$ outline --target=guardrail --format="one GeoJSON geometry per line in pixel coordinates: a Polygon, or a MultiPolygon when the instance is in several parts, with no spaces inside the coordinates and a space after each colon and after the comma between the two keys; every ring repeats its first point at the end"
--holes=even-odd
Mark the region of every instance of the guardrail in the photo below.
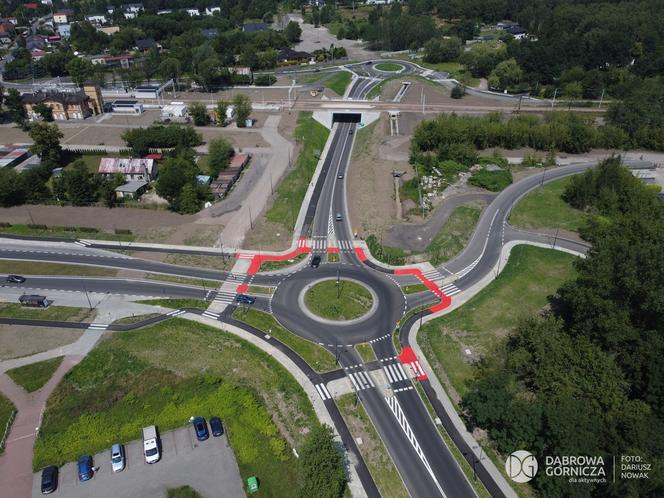
{"type": "Polygon", "coordinates": [[[0,455],[4,450],[7,436],[15,418],[17,411],[16,409],[12,410],[11,414],[6,424],[4,432],[1,440],[0,441],[0,455]]]}

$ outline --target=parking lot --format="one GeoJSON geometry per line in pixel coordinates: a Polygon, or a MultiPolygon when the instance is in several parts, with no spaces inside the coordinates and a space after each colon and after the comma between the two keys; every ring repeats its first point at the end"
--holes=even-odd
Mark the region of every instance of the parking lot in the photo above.
{"type": "MultiPolygon", "coordinates": [[[[162,455],[160,461],[152,465],[145,463],[142,451],[142,440],[135,440],[125,446],[126,466],[122,472],[112,474],[110,458],[110,444],[108,450],[94,456],[94,466],[99,467],[92,480],[85,482],[79,482],[76,462],[70,462],[60,468],[58,490],[52,495],[70,498],[111,498],[124,497],[147,498],[165,498],[167,489],[187,485],[191,486],[205,498],[236,498],[245,496],[234,454],[228,443],[226,436],[212,437],[202,442],[197,441],[190,425],[161,434],[162,455]]],[[[41,497],[41,472],[34,475],[32,497],[41,497]]]]}

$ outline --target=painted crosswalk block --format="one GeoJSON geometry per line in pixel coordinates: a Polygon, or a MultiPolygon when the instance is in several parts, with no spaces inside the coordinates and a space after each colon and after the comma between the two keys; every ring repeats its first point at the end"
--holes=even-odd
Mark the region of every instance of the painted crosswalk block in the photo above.
{"type": "Polygon", "coordinates": [[[218,320],[221,314],[208,311],[204,311],[202,314],[202,316],[215,320],[218,320]]]}
{"type": "Polygon", "coordinates": [[[332,398],[324,383],[319,383],[321,384],[316,384],[315,387],[321,398],[324,401],[332,398]]]}
{"type": "Polygon", "coordinates": [[[253,254],[247,254],[241,253],[236,257],[239,259],[243,259],[254,260],[252,259],[256,256],[253,254]]]}
{"type": "Polygon", "coordinates": [[[78,240],[74,242],[76,244],[83,247],[87,247],[93,244],[90,243],[85,241],[78,240]]]}
{"type": "Polygon", "coordinates": [[[327,246],[327,237],[320,237],[316,236],[312,241],[312,248],[314,252],[323,252],[326,250],[327,246]]]}
{"type": "Polygon", "coordinates": [[[406,373],[400,363],[390,363],[388,364],[384,364],[382,367],[388,379],[391,384],[395,384],[399,382],[406,381],[409,379],[406,373]]]}
{"type": "Polygon", "coordinates": [[[168,316],[172,317],[180,315],[186,313],[186,312],[187,311],[178,309],[179,310],[174,310],[166,314],[168,316]]]}
{"type": "Polygon", "coordinates": [[[354,246],[352,241],[346,240],[340,240],[339,242],[338,240],[339,248],[340,250],[345,251],[352,251],[354,250],[354,246]]]}
{"type": "Polygon", "coordinates": [[[445,285],[442,288],[443,293],[449,296],[452,296],[457,294],[462,291],[457,287],[457,286],[452,283],[445,285]]]}
{"type": "Polygon", "coordinates": [[[93,330],[105,330],[108,328],[108,324],[101,324],[91,323],[88,327],[88,329],[93,330]]]}
{"type": "Polygon", "coordinates": [[[215,302],[217,302],[225,304],[231,304],[235,301],[236,292],[222,291],[218,291],[214,299],[215,302]]]}
{"type": "Polygon", "coordinates": [[[355,368],[360,368],[362,365],[353,365],[355,366],[345,368],[345,373],[349,378],[355,391],[360,391],[366,389],[376,387],[373,381],[368,373],[362,370],[352,371],[355,368]]]}
{"type": "Polygon", "coordinates": [[[426,278],[431,281],[434,281],[439,280],[443,278],[443,275],[435,268],[431,268],[431,269],[424,271],[422,271],[422,275],[426,278]]]}

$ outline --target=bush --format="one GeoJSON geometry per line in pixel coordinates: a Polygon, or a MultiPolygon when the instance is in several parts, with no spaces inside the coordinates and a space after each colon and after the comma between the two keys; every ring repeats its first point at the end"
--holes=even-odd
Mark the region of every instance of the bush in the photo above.
{"type": "Polygon", "coordinates": [[[46,225],[42,224],[27,224],[27,227],[31,229],[42,230],[47,230],[48,228],[46,225]]]}
{"type": "Polygon", "coordinates": [[[13,225],[7,222],[0,222],[0,227],[4,228],[8,228],[12,226],[13,225]]]}
{"type": "Polygon", "coordinates": [[[116,228],[114,231],[115,234],[122,235],[132,235],[132,231],[129,229],[122,229],[116,228]]]}
{"type": "Polygon", "coordinates": [[[476,172],[469,178],[469,184],[495,192],[501,191],[512,183],[512,173],[508,170],[489,171],[484,168],[476,172]]]}
{"type": "Polygon", "coordinates": [[[168,125],[152,125],[146,128],[138,128],[126,130],[122,136],[123,139],[132,150],[135,156],[144,156],[153,148],[193,147],[202,144],[202,136],[193,127],[174,124],[168,125]]]}
{"type": "Polygon", "coordinates": [[[254,78],[254,84],[258,86],[269,86],[273,85],[276,81],[276,77],[274,75],[270,74],[260,74],[254,78]]]}
{"type": "Polygon", "coordinates": [[[466,92],[464,86],[460,85],[456,84],[458,85],[455,85],[451,92],[451,98],[456,99],[460,99],[464,97],[466,92]]]}
{"type": "Polygon", "coordinates": [[[366,240],[367,244],[372,255],[378,260],[388,264],[397,266],[405,264],[405,253],[400,249],[387,246],[382,246],[375,235],[369,235],[366,240]]]}

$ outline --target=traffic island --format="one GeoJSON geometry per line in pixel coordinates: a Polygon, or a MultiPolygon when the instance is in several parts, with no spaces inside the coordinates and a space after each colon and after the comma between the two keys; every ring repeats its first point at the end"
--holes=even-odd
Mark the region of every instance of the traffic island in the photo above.
{"type": "Polygon", "coordinates": [[[347,323],[364,319],[374,312],[377,306],[378,298],[374,291],[357,281],[345,278],[336,279],[331,278],[314,282],[303,289],[300,300],[304,310],[311,318],[328,323],[347,323]]]}

